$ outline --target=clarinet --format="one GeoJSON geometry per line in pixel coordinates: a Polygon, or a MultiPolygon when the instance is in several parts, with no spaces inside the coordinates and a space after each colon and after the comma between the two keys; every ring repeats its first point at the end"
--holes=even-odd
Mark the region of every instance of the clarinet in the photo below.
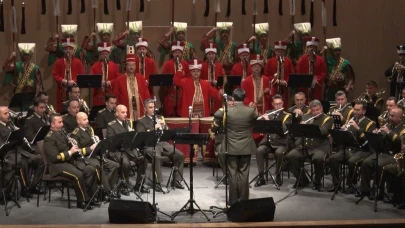
{"type": "MultiPolygon", "coordinates": [[[[87,127],[87,129],[90,133],[91,134],[91,138],[94,144],[98,144],[101,140],[100,139],[97,135],[94,135],[94,133],[91,128],[92,127],[87,127]]],[[[103,160],[103,164],[106,164],[108,162],[104,156],[101,156],[103,160]]]]}
{"type": "MultiPolygon", "coordinates": [[[[75,144],[77,147],[77,141],[69,137],[64,129],[62,128],[61,130],[71,146],[72,148],[75,144]]],[[[83,161],[85,165],[85,166],[89,165],[89,162],[86,160],[85,159],[83,155],[79,150],[78,152],[77,152],[79,156],[83,161]]]]}
{"type": "MultiPolygon", "coordinates": [[[[23,140],[26,145],[30,151],[28,152],[33,153],[35,150],[31,145],[27,139],[28,138],[24,137],[23,140]]],[[[19,129],[19,128],[15,126],[13,122],[10,119],[9,122],[8,121],[10,128],[13,130],[11,131],[15,131],[19,129]]]]}

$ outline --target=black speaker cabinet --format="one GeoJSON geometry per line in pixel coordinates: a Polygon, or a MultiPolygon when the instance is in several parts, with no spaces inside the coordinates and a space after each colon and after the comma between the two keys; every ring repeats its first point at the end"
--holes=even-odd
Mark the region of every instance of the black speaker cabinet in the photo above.
{"type": "Polygon", "coordinates": [[[128,200],[112,200],[109,205],[108,210],[110,223],[117,223],[121,224],[134,223],[150,223],[156,220],[156,212],[152,205],[148,202],[144,202],[128,200]]]}
{"type": "Polygon", "coordinates": [[[257,222],[274,221],[275,205],[274,201],[272,197],[267,198],[260,198],[247,200],[238,202],[231,206],[227,212],[227,216],[229,221],[236,222],[257,222]]]}

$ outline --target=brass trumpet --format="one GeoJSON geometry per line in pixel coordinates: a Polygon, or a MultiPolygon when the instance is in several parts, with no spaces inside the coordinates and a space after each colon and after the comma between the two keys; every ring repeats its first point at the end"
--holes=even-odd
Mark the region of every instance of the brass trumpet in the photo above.
{"type": "Polygon", "coordinates": [[[85,100],[84,102],[84,100],[79,98],[78,96],[77,99],[79,102],[80,106],[82,106],[84,110],[87,114],[89,113],[90,109],[87,104],[85,100]]]}

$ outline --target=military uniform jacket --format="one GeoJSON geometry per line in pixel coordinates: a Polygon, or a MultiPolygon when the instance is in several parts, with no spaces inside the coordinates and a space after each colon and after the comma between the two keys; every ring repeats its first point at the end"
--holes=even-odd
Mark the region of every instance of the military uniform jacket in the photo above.
{"type": "Polygon", "coordinates": [[[34,138],[37,133],[41,127],[49,125],[49,124],[46,119],[45,122],[43,121],[41,117],[34,113],[34,114],[26,118],[25,123],[26,132],[25,133],[26,138],[31,142],[34,138]]]}
{"type": "MultiPolygon", "coordinates": [[[[322,137],[320,138],[305,138],[305,146],[311,148],[327,144],[329,144],[328,135],[329,137],[329,129],[332,129],[333,125],[333,121],[331,117],[325,114],[322,114],[321,116],[314,120],[313,120],[312,124],[319,126],[322,137]]],[[[296,140],[295,145],[299,148],[301,148],[301,138],[300,138],[296,140]]],[[[311,114],[307,114],[303,116],[303,121],[307,120],[312,117],[311,114]]]]}
{"type": "MultiPolygon", "coordinates": [[[[139,118],[136,124],[136,132],[147,132],[152,131],[155,129],[154,126],[154,122],[152,118],[146,115],[140,118],[139,118]]],[[[161,146],[167,151],[171,150],[173,147],[172,145],[167,142],[159,142],[158,141],[157,146],[161,146]]],[[[162,120],[163,130],[168,130],[168,128],[165,122],[165,120],[163,116],[161,116],[157,115],[156,117],[158,120],[159,118],[161,122],[162,120]]]]}
{"type": "MultiPolygon", "coordinates": [[[[8,126],[1,122],[0,123],[0,145],[3,145],[5,143],[9,136],[12,131],[8,126]]],[[[21,153],[24,157],[28,157],[32,154],[31,153],[25,150],[21,147],[17,147],[17,151],[21,153]]],[[[26,145],[24,145],[24,142],[21,142],[21,146],[24,146],[24,149],[26,145]]]]}
{"type": "Polygon", "coordinates": [[[86,156],[90,155],[91,151],[90,147],[94,144],[94,143],[91,137],[95,134],[94,133],[93,129],[89,126],[87,129],[83,130],[83,129],[79,127],[75,128],[71,135],[71,137],[77,141],[79,148],[81,148],[81,153],[84,155],[82,156],[86,156]]]}
{"type": "Polygon", "coordinates": [[[371,99],[371,102],[378,111],[378,114],[380,114],[383,108],[384,102],[383,98],[377,97],[379,96],[374,95],[371,99]]]}
{"type": "Polygon", "coordinates": [[[77,122],[76,117],[70,114],[66,114],[62,116],[63,120],[63,124],[64,128],[67,133],[71,133],[77,126],[77,122]]]}
{"type": "Polygon", "coordinates": [[[48,157],[49,163],[49,171],[51,176],[55,176],[66,170],[67,167],[66,164],[70,164],[74,165],[77,169],[84,170],[85,164],[80,160],[75,161],[69,154],[68,152],[70,148],[68,139],[64,136],[62,132],[51,131],[47,135],[44,140],[44,149],[48,157]]]}
{"type": "MultiPolygon", "coordinates": [[[[292,122],[292,118],[291,114],[284,111],[280,112],[276,115],[273,115],[269,116],[269,119],[272,120],[277,120],[282,122],[283,126],[283,132],[286,132],[287,130],[286,124],[290,124],[292,122]]],[[[280,136],[276,134],[271,134],[268,136],[269,138],[269,142],[272,147],[282,146],[286,146],[287,144],[287,137],[286,135],[280,136]]],[[[267,135],[265,137],[260,144],[260,145],[264,145],[268,143],[267,135]]],[[[269,111],[267,112],[272,112],[270,111],[269,111]]]]}
{"type": "MultiPolygon", "coordinates": [[[[127,119],[128,120],[125,120],[128,127],[126,129],[117,119],[108,123],[107,130],[107,137],[112,137],[125,132],[133,131],[133,126],[131,121],[127,119]]],[[[136,157],[136,155],[134,151],[129,150],[125,150],[130,156],[135,157],[136,157]]],[[[115,153],[109,152],[111,157],[115,157],[115,153]]],[[[126,148],[121,148],[124,149],[126,148]]]]}
{"type": "Polygon", "coordinates": [[[228,137],[223,140],[223,145],[225,148],[225,140],[228,140],[228,155],[248,155],[255,154],[257,149],[254,141],[252,137],[251,130],[253,121],[257,119],[257,115],[254,108],[244,106],[243,102],[235,102],[233,107],[229,107],[228,112],[226,117],[227,119],[227,135],[228,137]]]}
{"type": "Polygon", "coordinates": [[[401,152],[401,139],[404,133],[405,133],[405,129],[404,122],[402,122],[396,126],[390,128],[391,130],[388,134],[382,133],[384,136],[384,141],[388,144],[389,148],[389,150],[393,152],[395,154],[401,152]]]}
{"type": "Polygon", "coordinates": [[[357,123],[360,129],[357,130],[357,129],[352,126],[351,125],[348,129],[348,131],[351,131],[356,138],[360,146],[366,142],[366,138],[364,132],[371,132],[375,130],[376,128],[376,123],[368,118],[366,117],[364,117],[364,118],[360,120],[361,121],[357,123]]]}
{"type": "Polygon", "coordinates": [[[95,120],[96,124],[96,128],[107,128],[108,123],[116,119],[114,112],[115,111],[111,111],[106,108],[102,108],[104,109],[99,110],[95,120]]]}
{"type": "MultiPolygon", "coordinates": [[[[306,113],[307,114],[311,113],[310,112],[310,111],[309,107],[305,105],[305,106],[302,107],[301,110],[305,116],[306,113]]],[[[290,113],[292,113],[293,117],[294,118],[295,118],[295,114],[293,112],[296,108],[296,106],[293,106],[289,108],[288,111],[290,113]]],[[[293,121],[294,123],[301,122],[302,116],[298,116],[298,118],[293,121]]]]}
{"type": "MultiPolygon", "coordinates": [[[[346,104],[340,112],[343,117],[343,119],[341,119],[341,124],[343,125],[347,124],[349,120],[353,117],[354,113],[353,109],[350,105],[346,104]]],[[[335,105],[330,107],[330,113],[334,112],[336,109],[336,112],[339,108],[339,106],[335,106],[335,105]]]]}
{"type": "Polygon", "coordinates": [[[209,132],[211,138],[214,138],[215,136],[215,145],[221,144],[223,142],[225,134],[224,133],[224,121],[223,123],[225,113],[223,108],[221,108],[217,110],[214,115],[214,120],[212,124],[211,123],[211,127],[208,132],[209,132]]]}

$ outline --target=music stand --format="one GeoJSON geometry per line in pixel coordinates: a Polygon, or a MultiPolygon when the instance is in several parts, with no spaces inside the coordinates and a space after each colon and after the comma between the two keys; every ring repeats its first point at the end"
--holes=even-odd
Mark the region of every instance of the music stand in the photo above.
{"type": "MultiPolygon", "coordinates": [[[[13,142],[5,143],[0,147],[0,165],[1,169],[0,172],[1,176],[0,183],[0,188],[1,190],[0,195],[2,196],[2,200],[1,198],[0,201],[3,201],[4,205],[4,208],[6,212],[6,216],[9,216],[9,212],[10,212],[7,206],[8,202],[10,201],[14,202],[17,207],[21,209],[21,207],[17,201],[18,191],[17,183],[18,179],[17,180],[16,174],[14,175],[16,179],[14,180],[16,181],[15,186],[15,191],[16,191],[14,195],[10,194],[8,198],[6,195],[6,186],[4,178],[4,169],[5,157],[9,151],[14,150],[18,141],[14,140],[13,142]]],[[[17,151],[14,152],[17,154],[17,151]]],[[[17,160],[14,162],[17,163],[17,160]]],[[[9,180],[12,181],[12,179],[9,180]]]]}
{"type": "Polygon", "coordinates": [[[11,99],[11,100],[8,106],[10,108],[19,108],[20,112],[21,116],[23,111],[23,110],[27,109],[28,111],[28,108],[33,102],[35,95],[35,93],[31,92],[27,92],[29,93],[15,93],[11,99]]]}
{"type": "MultiPolygon", "coordinates": [[[[338,129],[330,129],[330,133],[334,143],[343,147],[343,164],[346,160],[346,148],[360,148],[360,144],[358,142],[356,138],[351,131],[345,131],[338,129]]],[[[346,176],[345,171],[342,167],[342,170],[338,186],[336,188],[333,195],[332,194],[331,200],[334,200],[335,196],[336,195],[338,191],[340,186],[343,185],[342,190],[342,192],[345,192],[345,186],[346,176]]],[[[340,120],[340,116],[337,116],[339,119],[340,120]]]]}
{"type": "MultiPolygon", "coordinates": [[[[281,120],[257,120],[253,122],[253,124],[252,129],[254,133],[260,133],[267,134],[267,141],[269,141],[270,134],[276,134],[282,137],[283,136],[285,135],[283,128],[283,125],[281,120]]],[[[276,162],[274,162],[270,167],[266,167],[266,169],[264,173],[266,176],[270,175],[270,177],[276,187],[277,190],[280,190],[280,187],[279,187],[270,171],[271,168],[275,166],[276,162]]],[[[251,184],[258,178],[259,178],[260,174],[257,174],[249,183],[249,187],[251,187],[251,184]]]]}
{"type": "Polygon", "coordinates": [[[288,87],[293,88],[310,88],[312,85],[313,77],[315,77],[311,74],[290,74],[289,77],[288,83],[288,87]]]}
{"type": "Polygon", "coordinates": [[[77,75],[77,86],[80,88],[87,88],[89,92],[89,107],[93,106],[92,105],[91,103],[92,99],[91,92],[91,88],[101,88],[102,86],[102,75],[100,74],[80,74],[82,75],[77,75]]]}
{"type": "Polygon", "coordinates": [[[242,75],[231,75],[225,76],[227,75],[220,75],[222,76],[218,76],[217,81],[217,86],[219,87],[223,87],[224,81],[224,77],[226,77],[226,88],[224,88],[224,93],[228,94],[232,94],[233,91],[232,90],[234,86],[240,86],[242,81],[242,75]]]}
{"type": "Polygon", "coordinates": [[[50,125],[46,125],[48,126],[44,126],[40,128],[34,137],[34,139],[29,143],[33,145],[34,144],[38,142],[39,141],[43,140],[49,131],[50,129],[50,125]]]}
{"type": "Polygon", "coordinates": [[[335,129],[341,129],[342,127],[342,121],[339,115],[332,115],[333,122],[334,128],[335,129]]]}
{"type": "MultiPolygon", "coordinates": [[[[174,76],[174,74],[151,74],[149,77],[149,83],[148,81],[149,86],[153,87],[156,86],[162,87],[163,86],[173,86],[174,84],[173,80],[174,76]]],[[[177,95],[178,97],[177,90],[177,86],[176,88],[175,96],[176,108],[174,113],[178,112],[177,111],[177,95]]],[[[158,95],[161,100],[161,109],[162,111],[164,107],[163,96],[158,95]]],[[[161,87],[159,91],[163,91],[161,87]]]]}
{"type": "MultiPolygon", "coordinates": [[[[190,161],[193,161],[194,155],[194,151],[193,146],[194,144],[201,145],[205,145],[209,143],[209,134],[201,134],[186,133],[182,134],[177,134],[175,138],[176,142],[179,144],[189,144],[190,146],[190,161]]],[[[196,212],[200,212],[205,216],[208,221],[210,221],[210,220],[204,212],[198,205],[194,199],[193,184],[193,166],[191,163],[190,168],[190,198],[186,203],[180,210],[173,213],[172,216],[172,221],[179,213],[186,212],[192,215],[196,213],[196,212]],[[194,205],[199,209],[194,209],[194,205]]]]}
{"type": "MultiPolygon", "coordinates": [[[[377,212],[378,188],[379,190],[378,177],[379,173],[378,175],[379,170],[378,163],[379,153],[389,153],[389,147],[387,143],[385,142],[384,137],[382,134],[377,134],[370,132],[364,132],[365,134],[366,139],[368,142],[370,150],[374,150],[376,155],[375,162],[375,175],[373,187],[375,192],[374,205],[374,212],[377,212]]],[[[364,199],[365,195],[363,193],[360,198],[356,203],[356,205],[361,201],[364,199]]],[[[384,193],[386,197],[390,199],[386,193],[384,193]]]]}
{"type": "Polygon", "coordinates": [[[300,172],[299,176],[297,180],[297,185],[295,190],[295,194],[299,193],[298,192],[299,186],[301,179],[302,176],[306,174],[304,167],[305,155],[305,150],[307,149],[305,146],[305,138],[322,138],[322,135],[320,131],[319,126],[311,124],[286,124],[289,134],[294,138],[301,138],[301,148],[303,157],[301,165],[300,172]]]}
{"type": "MultiPolygon", "coordinates": [[[[176,129],[164,130],[162,136],[160,137],[160,141],[172,141],[173,143],[173,151],[177,150],[176,149],[176,136],[177,134],[186,133],[190,133],[190,128],[174,128],[176,129]]],[[[181,173],[179,172],[178,167],[177,167],[173,165],[171,169],[171,171],[169,175],[169,178],[166,185],[167,191],[167,193],[170,192],[169,187],[169,185],[174,178],[176,174],[179,174],[181,178],[180,182],[184,182],[184,183],[189,191],[190,190],[189,186],[181,173]]]]}
{"type": "Polygon", "coordinates": [[[93,200],[96,196],[98,193],[99,195],[100,203],[103,199],[103,191],[104,187],[102,183],[103,173],[103,165],[105,164],[104,159],[104,155],[108,148],[111,142],[111,141],[110,137],[109,139],[105,139],[100,141],[89,155],[88,157],[90,158],[94,158],[98,159],[99,163],[100,175],[98,182],[97,189],[91,197],[90,200],[84,209],[84,213],[90,205],[93,200]],[[96,157],[99,156],[98,158],[96,157]],[[99,193],[100,190],[100,195],[99,193]]]}

